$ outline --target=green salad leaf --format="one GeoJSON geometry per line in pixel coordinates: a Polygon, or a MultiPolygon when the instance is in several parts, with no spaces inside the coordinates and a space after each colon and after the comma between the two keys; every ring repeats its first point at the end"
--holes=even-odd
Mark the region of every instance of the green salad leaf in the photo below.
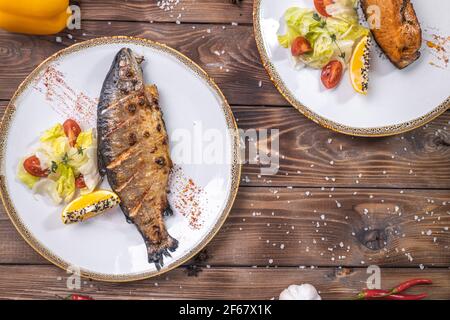
{"type": "Polygon", "coordinates": [[[41,142],[51,142],[58,138],[63,137],[65,137],[63,126],[59,123],[44,132],[40,139],[41,142]]]}
{"type": "Polygon", "coordinates": [[[56,183],[56,190],[59,196],[67,202],[71,200],[75,192],[75,178],[73,170],[70,166],[60,163],[56,172],[58,176],[56,183]]]}
{"type": "Polygon", "coordinates": [[[81,132],[78,136],[75,145],[71,146],[67,137],[61,124],[57,124],[44,132],[40,138],[40,142],[34,149],[32,154],[38,158],[42,169],[48,169],[49,174],[48,177],[36,177],[28,173],[23,166],[23,160],[18,164],[17,173],[17,178],[35,193],[48,196],[56,205],[63,201],[67,203],[73,198],[77,191],[75,184],[75,177],[81,174],[84,178],[86,185],[80,192],[85,193],[92,192],[101,180],[97,166],[97,142],[95,133],[92,129],[81,132]]]}
{"type": "Polygon", "coordinates": [[[94,140],[93,136],[93,132],[92,129],[90,130],[81,132],[77,138],[76,143],[76,144],[79,148],[86,149],[91,146],[92,146],[94,140]]]}
{"type": "Polygon", "coordinates": [[[17,171],[17,178],[29,188],[32,189],[35,184],[39,181],[39,177],[36,177],[28,173],[25,169],[23,165],[23,161],[22,160],[19,164],[17,171]]]}
{"type": "Polygon", "coordinates": [[[341,58],[347,63],[350,59],[353,46],[356,41],[365,35],[369,34],[369,30],[361,26],[358,21],[358,17],[355,10],[356,0],[336,0],[334,4],[327,6],[327,11],[333,13],[332,17],[326,18],[319,15],[315,10],[297,7],[292,7],[286,10],[284,17],[287,29],[285,34],[278,36],[278,41],[281,46],[286,48],[290,47],[295,38],[299,36],[305,37],[309,42],[312,48],[312,52],[303,54],[299,58],[302,62],[311,67],[316,68],[321,68],[334,58],[341,58]]]}

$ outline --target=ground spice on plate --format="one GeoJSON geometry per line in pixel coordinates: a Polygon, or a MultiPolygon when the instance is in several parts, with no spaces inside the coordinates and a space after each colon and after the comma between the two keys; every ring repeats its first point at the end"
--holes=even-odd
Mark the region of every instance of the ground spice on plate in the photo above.
{"type": "Polygon", "coordinates": [[[188,219],[189,226],[193,229],[197,230],[201,228],[203,224],[202,214],[204,210],[204,207],[201,200],[204,196],[204,192],[203,188],[197,185],[192,178],[186,177],[181,167],[175,165],[172,171],[170,180],[170,186],[173,210],[175,209],[188,219]]]}
{"type": "Polygon", "coordinates": [[[438,67],[443,69],[447,68],[449,64],[449,60],[448,51],[450,48],[450,36],[443,36],[436,34],[430,34],[431,39],[426,40],[426,44],[432,55],[436,61],[430,61],[430,65],[438,67]]]}
{"type": "Polygon", "coordinates": [[[34,80],[33,88],[44,95],[46,100],[55,111],[65,118],[71,118],[76,120],[80,123],[89,127],[94,127],[95,123],[98,100],[90,97],[86,94],[78,91],[67,84],[64,73],[57,69],[57,66],[51,65],[45,69],[41,75],[34,80]]]}

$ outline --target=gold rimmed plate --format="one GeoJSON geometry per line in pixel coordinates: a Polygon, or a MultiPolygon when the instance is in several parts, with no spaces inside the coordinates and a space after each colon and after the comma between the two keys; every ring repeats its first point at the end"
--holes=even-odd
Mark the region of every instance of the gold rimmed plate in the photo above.
{"type": "Polygon", "coordinates": [[[311,0],[255,0],[253,10],[255,38],[262,62],[274,84],[287,101],[307,117],[327,128],[350,135],[361,136],[386,136],[402,133],[424,125],[438,116],[448,109],[450,90],[450,71],[448,64],[433,44],[437,44],[445,49],[450,49],[449,41],[444,41],[450,34],[450,25],[446,14],[450,9],[450,2],[437,0],[423,1],[412,1],[422,26],[424,41],[421,51],[421,58],[405,69],[399,70],[391,64],[375,45],[372,49],[371,56],[370,87],[368,96],[358,95],[353,89],[350,82],[348,72],[344,74],[341,84],[335,90],[327,90],[321,85],[320,71],[309,68],[296,70],[293,65],[289,50],[282,48],[277,42],[277,34],[282,34],[285,30],[283,19],[284,12],[290,7],[297,6],[306,8],[314,6],[311,0]]]}
{"type": "MultiPolygon", "coordinates": [[[[129,37],[108,37],[95,39],[73,45],[54,54],[37,67],[22,83],[8,105],[1,127],[1,163],[0,167],[1,197],[11,220],[24,239],[42,256],[61,268],[79,271],[82,276],[103,281],[131,281],[159,275],[186,262],[201,250],[213,237],[224,223],[236,196],[241,172],[235,121],[227,101],[215,83],[200,67],[187,57],[172,48],[149,40],[129,37]],[[66,226],[62,224],[60,216],[63,207],[54,205],[45,198],[33,195],[29,189],[17,180],[16,171],[20,159],[25,156],[44,130],[69,117],[77,119],[84,129],[96,127],[96,107],[102,84],[115,55],[122,47],[128,47],[145,58],[143,69],[146,82],[156,84],[160,94],[160,103],[168,131],[174,168],[171,174],[169,201],[175,214],[165,220],[170,234],[179,241],[179,248],[165,259],[163,268],[159,270],[148,260],[144,241],[134,225],[127,223],[119,208],[85,222],[66,226]]],[[[108,182],[103,180],[101,188],[108,189],[108,182]]]]}

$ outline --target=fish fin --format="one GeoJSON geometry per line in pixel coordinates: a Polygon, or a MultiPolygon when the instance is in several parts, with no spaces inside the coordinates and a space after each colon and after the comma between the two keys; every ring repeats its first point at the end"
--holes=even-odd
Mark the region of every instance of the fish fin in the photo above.
{"type": "Polygon", "coordinates": [[[171,257],[170,252],[174,252],[178,246],[178,241],[174,238],[168,235],[167,240],[159,245],[155,245],[151,244],[146,241],[147,248],[148,258],[149,263],[154,263],[158,271],[164,266],[164,257],[171,257]]]}
{"type": "Polygon", "coordinates": [[[98,170],[101,177],[105,176],[106,174],[106,167],[104,166],[103,157],[100,151],[101,149],[102,148],[98,148],[97,155],[97,160],[98,170]]]}
{"type": "Polygon", "coordinates": [[[164,209],[163,216],[167,217],[168,216],[173,216],[173,211],[171,207],[170,206],[169,204],[165,210],[164,209]]]}
{"type": "Polygon", "coordinates": [[[152,84],[146,84],[145,87],[145,92],[147,99],[151,102],[156,102],[156,104],[159,100],[159,93],[156,85],[152,84]]]}
{"type": "Polygon", "coordinates": [[[134,52],[133,53],[135,59],[138,64],[142,64],[145,60],[145,57],[143,55],[139,55],[134,52]]]}

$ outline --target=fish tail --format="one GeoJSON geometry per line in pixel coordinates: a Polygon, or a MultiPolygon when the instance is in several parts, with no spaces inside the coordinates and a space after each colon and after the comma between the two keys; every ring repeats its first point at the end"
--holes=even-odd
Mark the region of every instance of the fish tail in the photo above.
{"type": "Polygon", "coordinates": [[[170,252],[174,252],[178,246],[178,240],[168,235],[166,240],[158,245],[152,244],[147,243],[147,247],[148,259],[149,263],[154,263],[157,269],[160,270],[164,265],[164,257],[171,257],[170,252]]]}

